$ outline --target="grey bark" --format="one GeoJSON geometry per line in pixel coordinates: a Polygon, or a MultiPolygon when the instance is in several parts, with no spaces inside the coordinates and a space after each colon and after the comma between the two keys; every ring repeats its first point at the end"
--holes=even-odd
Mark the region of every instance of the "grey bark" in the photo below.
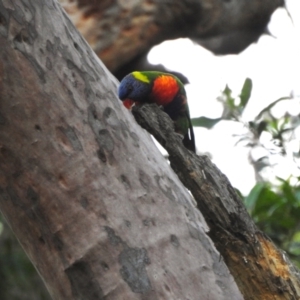
{"type": "Polygon", "coordinates": [[[31,260],[41,275],[54,299],[217,299],[243,299],[227,269],[205,232],[205,225],[189,194],[153,143],[149,135],[136,124],[132,116],[123,108],[116,95],[118,83],[99,60],[79,34],[57,2],[53,1],[16,0],[12,1],[0,0],[0,205],[0,209],[31,260]]]}

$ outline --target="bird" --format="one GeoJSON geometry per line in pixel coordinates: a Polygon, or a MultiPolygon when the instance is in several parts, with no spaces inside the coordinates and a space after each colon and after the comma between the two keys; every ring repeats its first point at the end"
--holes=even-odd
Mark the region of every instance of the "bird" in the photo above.
{"type": "Polygon", "coordinates": [[[134,105],[139,105],[145,103],[155,103],[159,106],[162,106],[164,110],[174,122],[175,131],[183,136],[183,145],[192,152],[196,152],[194,132],[190,117],[185,88],[181,81],[175,76],[169,73],[165,73],[156,71],[135,71],[125,76],[121,81],[118,90],[118,96],[128,110],[134,105]]]}

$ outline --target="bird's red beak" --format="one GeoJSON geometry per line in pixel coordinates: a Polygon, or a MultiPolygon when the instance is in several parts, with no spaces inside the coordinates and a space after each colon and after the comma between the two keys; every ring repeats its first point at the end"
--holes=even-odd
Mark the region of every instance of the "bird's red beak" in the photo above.
{"type": "Polygon", "coordinates": [[[125,99],[123,102],[123,104],[127,109],[131,109],[133,105],[135,102],[133,100],[129,99],[125,99]]]}

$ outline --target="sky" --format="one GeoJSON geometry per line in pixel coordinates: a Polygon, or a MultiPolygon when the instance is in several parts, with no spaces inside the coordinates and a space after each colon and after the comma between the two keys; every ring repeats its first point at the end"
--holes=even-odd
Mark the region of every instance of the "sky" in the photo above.
{"type": "MultiPolygon", "coordinates": [[[[163,64],[169,69],[183,73],[188,79],[190,83],[185,86],[187,92],[190,109],[191,117],[205,116],[212,118],[220,117],[222,110],[221,104],[216,100],[221,94],[227,84],[237,97],[246,78],[251,78],[253,82],[252,95],[243,115],[243,120],[246,122],[251,120],[266,106],[277,99],[293,94],[296,101],[289,101],[288,106],[285,102],[276,106],[272,112],[276,117],[280,117],[287,110],[294,115],[299,114],[300,86],[300,0],[287,0],[286,4],[289,15],[285,9],[279,9],[273,13],[269,27],[272,36],[262,36],[257,43],[251,45],[239,55],[216,56],[207,50],[188,39],[182,39],[171,41],[167,41],[153,48],[149,54],[148,58],[151,64],[163,64]]],[[[249,149],[241,145],[236,145],[237,138],[232,135],[245,132],[243,125],[228,121],[223,121],[210,130],[195,127],[196,143],[198,151],[202,153],[209,152],[212,156],[213,161],[227,176],[233,185],[246,196],[255,183],[255,179],[253,169],[248,160],[249,149]]],[[[273,179],[277,176],[288,178],[291,174],[300,175],[299,170],[291,160],[291,153],[299,148],[299,144],[295,143],[290,147],[290,153],[285,157],[277,157],[275,162],[271,162],[275,167],[267,169],[265,175],[273,179]]],[[[264,155],[261,148],[252,154],[258,157],[264,155]]],[[[265,134],[262,138],[267,142],[271,137],[265,134]]]]}

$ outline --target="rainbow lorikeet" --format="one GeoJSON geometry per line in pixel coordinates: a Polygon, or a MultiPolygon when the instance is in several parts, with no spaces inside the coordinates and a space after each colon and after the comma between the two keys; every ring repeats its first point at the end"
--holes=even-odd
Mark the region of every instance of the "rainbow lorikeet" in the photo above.
{"type": "Polygon", "coordinates": [[[175,76],[171,74],[154,71],[146,71],[140,72],[136,71],[129,74],[123,78],[120,84],[118,92],[120,98],[125,106],[129,109],[135,104],[150,103],[155,103],[158,105],[163,107],[165,112],[167,113],[174,122],[175,126],[175,131],[183,135],[183,142],[184,146],[195,153],[195,141],[193,129],[190,118],[186,94],[184,87],[180,80],[175,76]]]}

